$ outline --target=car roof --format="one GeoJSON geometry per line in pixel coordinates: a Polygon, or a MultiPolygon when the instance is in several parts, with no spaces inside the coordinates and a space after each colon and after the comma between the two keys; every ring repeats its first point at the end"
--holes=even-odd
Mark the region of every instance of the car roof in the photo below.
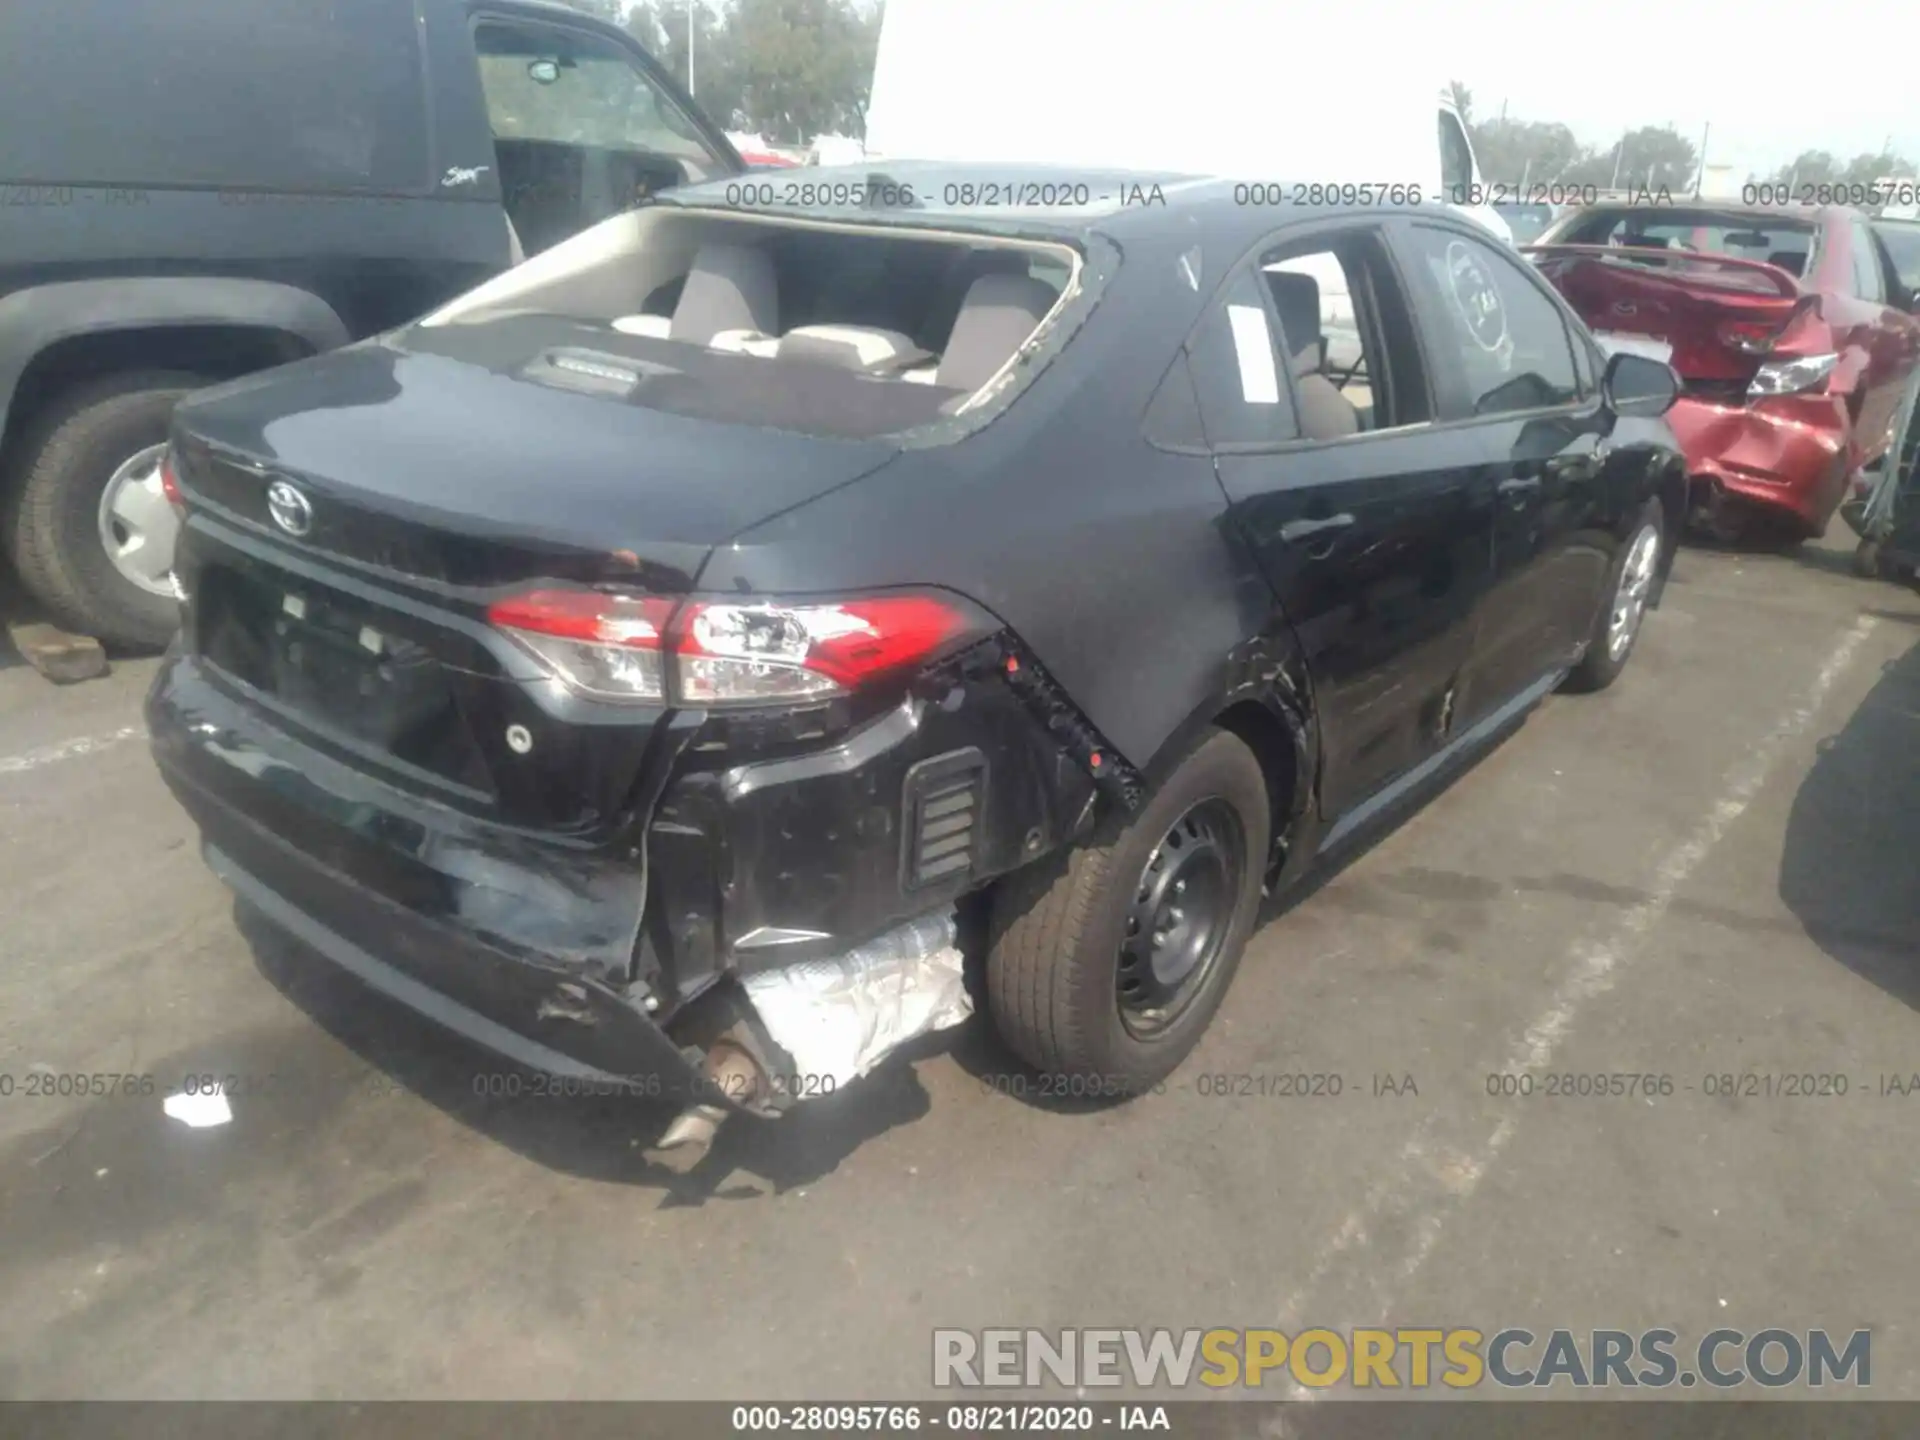
{"type": "Polygon", "coordinates": [[[652,203],[702,208],[719,207],[765,215],[1075,241],[1095,233],[1123,242],[1128,235],[1151,235],[1171,225],[1186,225],[1211,244],[1253,243],[1262,236],[1306,220],[1403,212],[1445,218],[1455,213],[1440,203],[1374,204],[1316,202],[1308,186],[1277,181],[1253,183],[1221,177],[1118,170],[1092,171],[1052,165],[1015,166],[923,161],[868,161],[852,165],[809,167],[738,181],[717,180],[661,192],[652,203]],[[781,196],[806,197],[823,189],[835,200],[864,190],[876,197],[873,203],[782,204],[781,196]],[[1012,202],[1053,197],[1051,205],[1012,202]]]}

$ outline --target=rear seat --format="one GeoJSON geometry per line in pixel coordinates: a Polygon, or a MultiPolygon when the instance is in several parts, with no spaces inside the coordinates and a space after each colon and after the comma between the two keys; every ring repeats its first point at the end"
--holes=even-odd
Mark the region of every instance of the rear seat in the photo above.
{"type": "Polygon", "coordinates": [[[965,291],[943,353],[935,356],[904,333],[870,326],[827,324],[801,325],[781,335],[778,329],[778,297],[771,257],[763,247],[714,243],[700,247],[671,316],[642,314],[619,317],[610,323],[620,333],[701,344],[723,352],[824,364],[869,375],[970,392],[987,383],[1012,358],[1057,302],[1058,291],[1024,271],[995,269],[974,279],[965,291]]]}
{"type": "Polygon", "coordinates": [[[760,353],[747,347],[753,342],[770,341],[779,334],[778,292],[771,257],[763,247],[709,242],[698,249],[671,317],[645,314],[618,317],[611,324],[619,332],[760,353]],[[729,337],[726,347],[717,346],[721,335],[729,337]]]}
{"type": "Polygon", "coordinates": [[[974,280],[966,293],[931,384],[971,392],[988,383],[1018,351],[1059,299],[1058,293],[1046,283],[1023,273],[989,273],[974,280]]]}
{"type": "Polygon", "coordinates": [[[797,327],[781,337],[774,351],[775,358],[808,360],[879,376],[897,376],[916,366],[923,366],[934,357],[903,333],[870,327],[822,324],[797,327]]]}

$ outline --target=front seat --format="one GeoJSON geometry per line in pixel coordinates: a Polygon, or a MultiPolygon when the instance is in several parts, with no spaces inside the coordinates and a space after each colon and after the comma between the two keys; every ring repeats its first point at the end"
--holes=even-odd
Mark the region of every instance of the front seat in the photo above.
{"type": "Polygon", "coordinates": [[[1358,411],[1320,370],[1326,351],[1326,340],[1322,330],[1320,293],[1317,281],[1311,276],[1287,271],[1268,271],[1267,276],[1277,308],[1299,410],[1299,428],[1303,439],[1330,440],[1357,433],[1361,427],[1358,411]]]}

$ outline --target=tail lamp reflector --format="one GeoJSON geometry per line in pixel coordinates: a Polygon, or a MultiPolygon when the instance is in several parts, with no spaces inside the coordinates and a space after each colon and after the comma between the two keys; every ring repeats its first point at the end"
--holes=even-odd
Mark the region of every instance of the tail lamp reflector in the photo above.
{"type": "Polygon", "coordinates": [[[727,705],[822,699],[850,692],[880,675],[922,662],[956,639],[981,627],[964,605],[918,593],[887,594],[821,603],[690,601],[678,608],[672,600],[592,591],[540,590],[498,602],[489,610],[489,620],[538,657],[572,688],[598,698],[640,702],[727,705]]]}

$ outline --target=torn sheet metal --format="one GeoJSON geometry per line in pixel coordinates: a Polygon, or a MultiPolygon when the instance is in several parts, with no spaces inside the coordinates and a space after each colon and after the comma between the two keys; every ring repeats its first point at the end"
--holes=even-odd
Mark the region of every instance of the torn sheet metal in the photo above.
{"type": "Polygon", "coordinates": [[[830,1077],[835,1088],[865,1074],[902,1043],[960,1023],[972,1014],[972,1003],[964,985],[962,956],[956,947],[956,920],[950,910],[921,916],[839,957],[797,963],[747,977],[742,984],[771,1036],[793,1059],[798,1073],[809,1079],[830,1077]]]}

